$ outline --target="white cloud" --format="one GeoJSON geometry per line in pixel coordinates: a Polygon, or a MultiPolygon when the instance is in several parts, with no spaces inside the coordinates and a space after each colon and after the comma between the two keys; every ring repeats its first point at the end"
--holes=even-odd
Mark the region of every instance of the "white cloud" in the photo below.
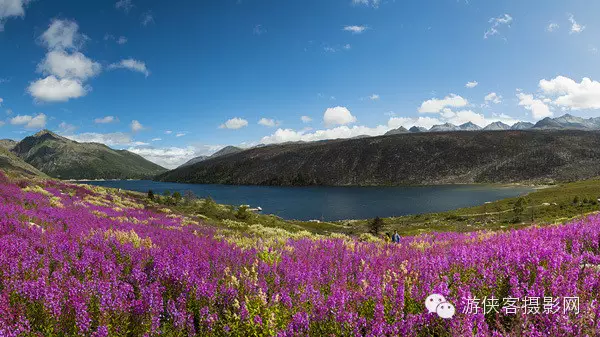
{"type": "Polygon", "coordinates": [[[323,118],[325,125],[329,126],[336,125],[344,125],[356,122],[357,120],[346,107],[337,106],[332,108],[328,108],[325,112],[323,118]]]}
{"type": "Polygon", "coordinates": [[[550,80],[543,79],[539,82],[539,86],[542,92],[546,95],[554,98],[553,104],[569,109],[575,110],[582,109],[600,109],[600,82],[592,80],[586,77],[579,83],[565,76],[559,76],[550,80]]]}
{"type": "Polygon", "coordinates": [[[381,135],[388,131],[390,127],[381,125],[374,128],[370,128],[365,126],[353,126],[349,127],[344,125],[329,129],[317,130],[313,132],[309,132],[304,130],[297,131],[290,129],[279,129],[271,135],[262,138],[261,143],[266,144],[301,141],[309,142],[328,139],[349,138],[364,135],[374,136],[381,135]]]}
{"type": "Polygon", "coordinates": [[[342,47],[346,50],[350,50],[352,48],[351,44],[346,44],[342,47]]]}
{"type": "Polygon", "coordinates": [[[491,103],[498,104],[502,102],[502,96],[495,93],[496,92],[492,92],[490,93],[484,97],[484,99],[486,103],[487,104],[491,103]]]}
{"type": "Polygon", "coordinates": [[[381,97],[377,94],[371,94],[373,95],[369,96],[369,99],[372,100],[379,100],[380,98],[381,97]]]}
{"type": "Polygon", "coordinates": [[[381,0],[352,0],[352,4],[355,5],[362,5],[371,7],[376,8],[378,8],[381,2],[381,0]]]}
{"type": "Polygon", "coordinates": [[[570,32],[571,34],[578,33],[576,34],[580,33],[585,30],[586,27],[581,25],[577,23],[573,15],[574,14],[569,14],[569,21],[572,23],[570,32]]]}
{"type": "Polygon", "coordinates": [[[68,20],[59,20],[57,19],[52,21],[47,30],[42,35],[40,39],[43,45],[50,50],[77,50],[88,38],[84,35],[78,32],[79,27],[76,22],[68,20]]]}
{"type": "Polygon", "coordinates": [[[121,68],[139,72],[143,74],[147,77],[150,75],[150,71],[147,68],[144,62],[133,59],[124,59],[126,60],[121,60],[120,62],[109,65],[108,69],[119,69],[121,68]]]}
{"type": "Polygon", "coordinates": [[[77,128],[77,127],[71,124],[69,124],[63,121],[59,124],[59,128],[61,131],[61,132],[69,134],[73,133],[77,128]]]}
{"type": "Polygon", "coordinates": [[[233,130],[242,128],[248,126],[248,121],[244,119],[236,117],[228,120],[224,123],[219,126],[219,128],[226,129],[233,129],[233,130]]]}
{"type": "Polygon", "coordinates": [[[162,141],[162,138],[153,138],[151,141],[153,142],[158,141],[162,141]]]}
{"type": "Polygon", "coordinates": [[[40,101],[67,101],[72,98],[84,97],[92,88],[83,85],[85,80],[100,73],[102,65],[91,60],[81,53],[76,51],[88,37],[78,32],[79,27],[76,22],[67,20],[53,20],[48,28],[40,38],[41,43],[49,49],[43,61],[37,66],[37,71],[48,77],[31,82],[27,90],[33,97],[40,101]]]}
{"type": "Polygon", "coordinates": [[[467,82],[465,86],[467,88],[473,88],[477,86],[478,84],[478,82],[476,81],[469,81],[471,82],[467,82]]]}
{"type": "Polygon", "coordinates": [[[133,8],[133,5],[131,0],[120,0],[115,3],[115,8],[124,12],[127,13],[133,8]]]}
{"type": "Polygon", "coordinates": [[[177,132],[175,136],[179,138],[180,137],[182,137],[186,135],[188,133],[183,132],[179,132],[178,134],[177,132]]]}
{"type": "Polygon", "coordinates": [[[421,127],[428,129],[435,125],[443,124],[444,122],[438,118],[428,117],[409,118],[407,117],[393,117],[388,120],[388,125],[390,129],[394,129],[398,128],[402,126],[408,129],[414,126],[421,127]]]}
{"type": "Polygon", "coordinates": [[[175,147],[156,148],[151,146],[136,146],[126,149],[129,151],[137,154],[157,164],[170,169],[175,168],[195,157],[203,155],[209,155],[215,152],[224,146],[220,145],[195,145],[197,146],[175,147]]]}
{"type": "Polygon", "coordinates": [[[172,131],[171,130],[167,130],[166,129],[165,134],[172,134],[172,131]]]}
{"type": "Polygon", "coordinates": [[[120,36],[116,41],[117,44],[122,45],[126,44],[128,41],[128,39],[124,36],[120,36]]]}
{"type": "Polygon", "coordinates": [[[312,118],[308,116],[301,116],[301,121],[304,123],[310,123],[312,120],[312,118]]]}
{"type": "Polygon", "coordinates": [[[267,31],[262,25],[258,24],[254,26],[253,30],[253,34],[256,35],[261,35],[266,33],[267,31]]]}
{"type": "Polygon", "coordinates": [[[65,78],[59,79],[54,76],[48,76],[46,78],[31,82],[27,90],[33,97],[41,101],[57,102],[60,101],[67,101],[72,98],[78,98],[86,95],[89,90],[89,88],[83,86],[79,80],[65,78]]]}
{"type": "Polygon", "coordinates": [[[10,123],[13,125],[24,125],[25,128],[32,129],[40,129],[45,127],[47,120],[46,114],[41,113],[35,116],[25,115],[18,115],[10,119],[10,123]]]}
{"type": "Polygon", "coordinates": [[[132,120],[131,125],[130,124],[132,132],[138,132],[143,130],[144,128],[144,127],[140,122],[136,120],[132,120]]]}
{"type": "Polygon", "coordinates": [[[551,117],[553,114],[549,107],[540,99],[535,99],[533,95],[520,92],[517,95],[519,101],[518,105],[524,107],[531,112],[534,119],[542,119],[546,117],[551,117]]]}
{"type": "Polygon", "coordinates": [[[117,118],[113,116],[104,116],[106,117],[98,118],[94,119],[94,123],[99,124],[107,124],[111,123],[118,122],[118,118],[117,118]]]}
{"type": "Polygon", "coordinates": [[[1,108],[3,101],[4,103],[4,99],[2,98],[0,98],[0,106],[1,108]]]}
{"type": "Polygon", "coordinates": [[[546,31],[551,32],[553,32],[560,28],[560,26],[556,23],[551,23],[546,27],[546,31]]]}
{"type": "Polygon", "coordinates": [[[350,25],[352,26],[346,26],[342,29],[345,31],[346,31],[350,32],[354,34],[358,34],[362,33],[368,29],[368,27],[366,26],[350,25]]]}
{"type": "Polygon", "coordinates": [[[421,113],[440,113],[444,108],[461,107],[468,105],[468,101],[460,96],[455,94],[451,94],[443,99],[439,99],[435,98],[423,102],[421,106],[418,110],[421,113]]]}
{"type": "Polygon", "coordinates": [[[154,23],[154,17],[151,11],[146,11],[148,12],[143,13],[141,17],[141,24],[144,26],[146,26],[150,24],[150,23],[154,23]]]}
{"type": "Polygon", "coordinates": [[[261,118],[258,122],[258,124],[263,126],[270,127],[274,127],[279,125],[280,123],[280,122],[273,119],[263,118],[261,118]]]}
{"type": "Polygon", "coordinates": [[[104,144],[108,146],[126,145],[130,145],[132,142],[131,136],[126,133],[116,132],[118,133],[108,133],[104,134],[100,133],[84,133],[72,135],[64,135],[65,137],[78,142],[90,142],[104,144]]]}
{"type": "Polygon", "coordinates": [[[513,19],[509,14],[505,14],[501,16],[496,18],[491,18],[488,22],[492,24],[491,26],[484,34],[484,39],[486,39],[492,36],[500,34],[498,29],[502,26],[506,24],[509,28],[513,20],[513,19]]]}
{"type": "Polygon", "coordinates": [[[37,70],[45,75],[54,75],[60,78],[76,78],[81,80],[85,80],[98,74],[101,70],[101,65],[98,63],[91,60],[81,53],[76,52],[69,54],[62,50],[55,50],[48,52],[44,60],[38,66],[37,70]]]}
{"type": "Polygon", "coordinates": [[[4,25],[7,18],[14,17],[23,17],[25,14],[25,8],[32,0],[0,0],[0,32],[4,31],[4,25]]]}

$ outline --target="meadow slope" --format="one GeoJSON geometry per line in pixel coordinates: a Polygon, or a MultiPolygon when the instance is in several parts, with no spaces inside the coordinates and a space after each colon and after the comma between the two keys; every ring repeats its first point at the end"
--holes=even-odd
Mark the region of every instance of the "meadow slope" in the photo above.
{"type": "Polygon", "coordinates": [[[505,232],[437,233],[403,238],[400,245],[339,235],[315,235],[304,231],[292,232],[226,219],[221,226],[208,225],[203,214],[181,214],[132,193],[47,180],[14,180],[0,174],[0,336],[11,336],[398,336],[595,336],[599,334],[600,252],[600,217],[594,216],[565,225],[529,228],[505,232]],[[527,310],[508,311],[511,307],[502,301],[490,312],[467,313],[464,298],[491,299],[517,298],[527,302],[527,310]],[[456,306],[457,314],[447,321],[425,311],[424,300],[432,292],[440,293],[456,306]],[[564,297],[578,297],[578,313],[562,305],[564,297]],[[545,298],[558,299],[546,303],[545,298]]]}

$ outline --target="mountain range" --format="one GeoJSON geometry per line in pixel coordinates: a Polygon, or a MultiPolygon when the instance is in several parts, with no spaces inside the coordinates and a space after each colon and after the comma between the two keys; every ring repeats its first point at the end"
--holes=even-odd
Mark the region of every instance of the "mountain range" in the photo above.
{"type": "Polygon", "coordinates": [[[408,185],[529,182],[544,183],[559,181],[571,181],[600,176],[600,132],[573,130],[501,130],[492,132],[458,132],[408,133],[359,139],[344,139],[306,143],[280,144],[250,149],[229,155],[213,158],[159,175],[156,180],[174,182],[255,185],[283,185],[287,186],[320,185],[342,186],[357,185],[408,185]]]}
{"type": "Polygon", "coordinates": [[[528,122],[517,122],[511,126],[499,121],[491,123],[483,128],[471,122],[468,122],[457,126],[451,123],[447,123],[433,126],[428,130],[421,127],[414,126],[407,130],[403,125],[399,128],[388,131],[385,135],[392,135],[413,132],[438,132],[461,131],[482,131],[519,130],[533,129],[538,130],[600,130],[600,117],[590,118],[586,119],[568,114],[555,118],[546,117],[535,124],[528,122]]]}
{"type": "MultiPolygon", "coordinates": [[[[105,145],[96,143],[81,143],[65,138],[47,130],[43,130],[18,142],[4,140],[0,142],[0,146],[5,155],[10,154],[14,164],[16,159],[23,170],[28,170],[34,173],[42,173],[55,178],[68,179],[133,179],[150,178],[167,170],[133,153],[125,150],[114,150],[105,145]],[[30,170],[35,167],[35,171],[30,170]]],[[[8,167],[7,163],[0,163],[0,168],[8,167]]]]}

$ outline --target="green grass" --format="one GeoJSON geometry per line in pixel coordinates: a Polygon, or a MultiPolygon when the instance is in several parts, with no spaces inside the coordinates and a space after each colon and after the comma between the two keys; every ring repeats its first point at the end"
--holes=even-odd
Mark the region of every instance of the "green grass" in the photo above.
{"type": "MultiPolygon", "coordinates": [[[[561,223],[591,213],[600,211],[600,205],[598,201],[600,197],[600,179],[582,181],[540,188],[522,197],[522,212],[515,205],[520,197],[505,199],[474,207],[464,208],[446,212],[415,215],[389,218],[385,218],[386,226],[385,231],[390,232],[397,230],[402,235],[413,235],[425,232],[436,231],[451,231],[464,232],[484,229],[495,230],[502,230],[514,228],[520,228],[534,224],[539,225],[561,223]]],[[[367,220],[359,220],[352,223],[356,231],[368,231],[367,220]]]]}

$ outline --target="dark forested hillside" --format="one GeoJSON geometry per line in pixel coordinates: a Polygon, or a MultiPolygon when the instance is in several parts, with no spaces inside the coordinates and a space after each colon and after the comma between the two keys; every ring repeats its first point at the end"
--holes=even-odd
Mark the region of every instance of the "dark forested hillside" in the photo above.
{"type": "Polygon", "coordinates": [[[491,183],[572,181],[600,176],[600,132],[571,130],[553,131],[508,131],[472,132],[412,133],[368,138],[265,146],[206,160],[190,166],[179,168],[158,176],[156,180],[176,182],[275,185],[392,185],[415,184],[491,183]]]}

